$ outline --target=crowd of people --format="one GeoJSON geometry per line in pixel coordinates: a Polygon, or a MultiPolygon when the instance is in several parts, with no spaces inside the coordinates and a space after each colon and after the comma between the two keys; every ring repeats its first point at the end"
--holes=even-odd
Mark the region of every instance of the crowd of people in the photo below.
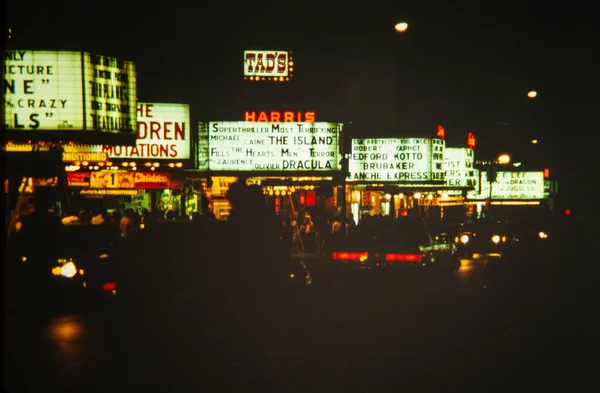
{"type": "Polygon", "coordinates": [[[296,212],[291,215],[281,217],[282,235],[282,239],[289,247],[291,254],[307,253],[323,255],[327,252],[331,245],[338,239],[347,237],[353,230],[357,226],[351,213],[347,219],[340,214],[331,218],[324,215],[318,215],[314,218],[308,213],[300,213],[296,212]]]}

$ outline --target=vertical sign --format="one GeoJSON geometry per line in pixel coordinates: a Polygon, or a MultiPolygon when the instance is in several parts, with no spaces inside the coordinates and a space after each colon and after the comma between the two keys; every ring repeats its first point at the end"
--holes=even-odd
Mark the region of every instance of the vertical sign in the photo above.
{"type": "Polygon", "coordinates": [[[84,71],[84,94],[86,102],[86,118],[85,129],[93,131],[100,131],[116,133],[135,133],[136,125],[136,71],[133,63],[109,57],[84,53],[83,57],[84,71]]]}
{"type": "Polygon", "coordinates": [[[208,128],[208,124],[204,122],[198,122],[198,147],[197,158],[198,162],[196,167],[201,171],[207,171],[209,168],[209,145],[208,128]]]}
{"type": "MultiPolygon", "coordinates": [[[[444,166],[446,185],[452,187],[474,187],[476,183],[475,172],[473,167],[474,161],[474,151],[468,148],[452,148],[446,147],[444,153],[444,166]]],[[[449,190],[448,195],[458,195],[462,194],[462,190],[449,190]]]]}

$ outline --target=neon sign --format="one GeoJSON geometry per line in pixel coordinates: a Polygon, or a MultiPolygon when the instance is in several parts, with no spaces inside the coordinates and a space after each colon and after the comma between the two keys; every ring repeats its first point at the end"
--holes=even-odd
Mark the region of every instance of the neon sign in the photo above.
{"type": "Polygon", "coordinates": [[[264,111],[257,112],[253,111],[244,111],[244,122],[297,122],[314,123],[316,120],[316,116],[314,111],[299,112],[287,111],[272,111],[268,112],[264,111]]]}
{"type": "Polygon", "coordinates": [[[445,139],[445,129],[442,125],[438,125],[437,134],[436,133],[437,137],[438,137],[443,140],[445,139]]]}
{"type": "Polygon", "coordinates": [[[267,80],[277,82],[289,81],[293,74],[293,70],[294,63],[291,51],[273,51],[251,50],[246,50],[244,53],[244,79],[254,81],[263,81],[267,80]]]}
{"type": "Polygon", "coordinates": [[[476,144],[476,140],[474,135],[472,135],[474,134],[470,132],[468,133],[467,144],[470,149],[472,149],[474,148],[476,144]]]}

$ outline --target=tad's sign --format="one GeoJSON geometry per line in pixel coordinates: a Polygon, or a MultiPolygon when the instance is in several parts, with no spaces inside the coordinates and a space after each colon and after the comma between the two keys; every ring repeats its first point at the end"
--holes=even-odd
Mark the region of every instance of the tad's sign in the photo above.
{"type": "Polygon", "coordinates": [[[246,50],[244,53],[244,75],[245,79],[256,80],[263,80],[284,81],[288,80],[292,76],[293,66],[293,61],[290,53],[286,51],[272,51],[246,50]]]}

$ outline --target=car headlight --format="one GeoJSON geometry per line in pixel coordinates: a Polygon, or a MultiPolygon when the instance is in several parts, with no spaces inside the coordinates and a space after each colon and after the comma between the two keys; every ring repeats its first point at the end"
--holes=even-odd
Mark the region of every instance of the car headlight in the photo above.
{"type": "Polygon", "coordinates": [[[548,234],[542,231],[541,230],[538,234],[538,235],[540,239],[544,239],[548,238],[548,234]]]}
{"type": "Polygon", "coordinates": [[[77,273],[77,269],[74,263],[70,261],[66,263],[61,267],[61,275],[65,277],[70,278],[74,277],[77,273]]]}
{"type": "MultiPolygon", "coordinates": [[[[59,266],[52,268],[52,273],[55,277],[61,275],[68,278],[73,278],[77,273],[77,268],[72,259],[67,260],[62,258],[57,260],[59,266]]],[[[80,269],[79,273],[83,276],[83,269],[80,269]]]]}
{"type": "Polygon", "coordinates": [[[460,242],[464,244],[466,244],[469,240],[469,236],[467,235],[462,235],[460,238],[460,242]]]}
{"type": "Polygon", "coordinates": [[[500,242],[501,238],[499,235],[493,235],[491,238],[492,242],[495,242],[493,243],[498,244],[500,242]]]}

